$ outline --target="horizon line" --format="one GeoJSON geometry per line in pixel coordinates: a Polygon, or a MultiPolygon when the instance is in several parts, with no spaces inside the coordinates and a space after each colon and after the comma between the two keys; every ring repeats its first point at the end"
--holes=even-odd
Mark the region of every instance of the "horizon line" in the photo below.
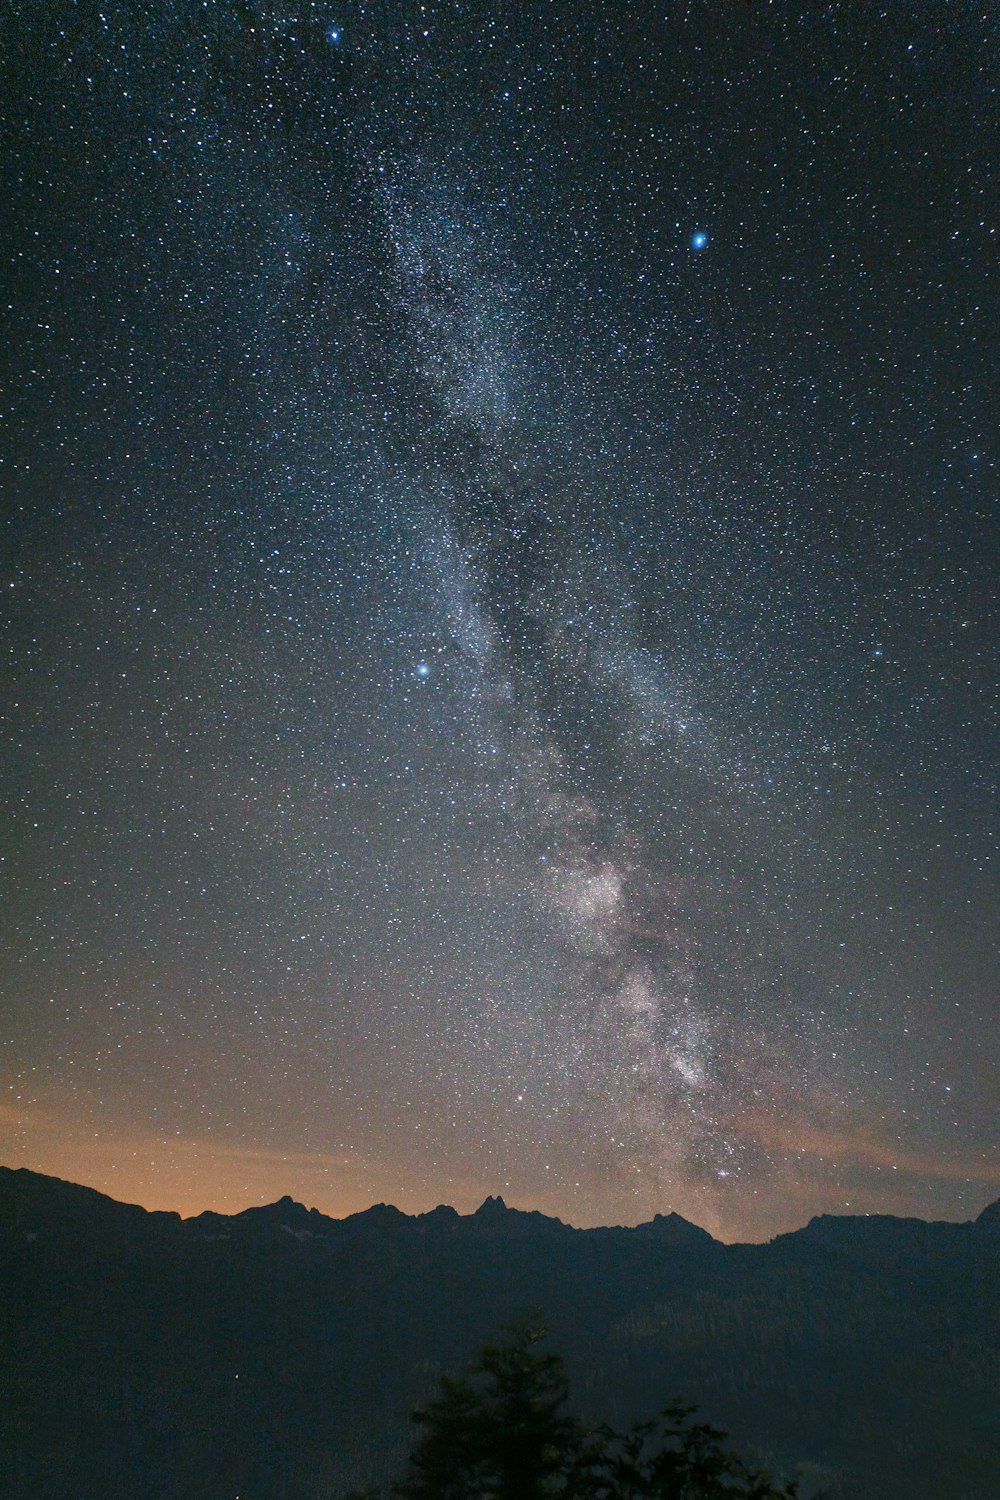
{"type": "Polygon", "coordinates": [[[417,1220],[445,1210],[460,1220],[474,1219],[494,1208],[504,1213],[537,1217],[577,1233],[589,1233],[618,1230],[629,1232],[655,1226],[659,1220],[676,1220],[721,1245],[766,1245],[790,1234],[796,1234],[820,1219],[893,1219],[901,1223],[968,1225],[976,1224],[990,1208],[1000,1207],[1000,1198],[988,1201],[978,1213],[967,1219],[928,1219],[921,1216],[863,1211],[852,1213],[816,1212],[795,1229],[780,1231],[764,1240],[722,1240],[702,1225],[671,1209],[632,1225],[622,1223],[578,1225],[537,1208],[525,1208],[508,1203],[502,1193],[488,1193],[477,1207],[465,1213],[448,1203],[440,1202],[427,1209],[409,1212],[383,1199],[339,1217],[286,1193],[274,1199],[229,1211],[207,1208],[188,1213],[175,1209],[153,1208],[141,1203],[117,1198],[101,1188],[24,1166],[12,1167],[0,1161],[0,1173],[22,1174],[94,1194],[121,1207],[136,1209],[150,1215],[159,1214],[177,1218],[180,1223],[188,1224],[208,1215],[228,1220],[288,1203],[331,1223],[340,1224],[365,1216],[380,1208],[389,1210],[406,1220],[417,1220]]]}

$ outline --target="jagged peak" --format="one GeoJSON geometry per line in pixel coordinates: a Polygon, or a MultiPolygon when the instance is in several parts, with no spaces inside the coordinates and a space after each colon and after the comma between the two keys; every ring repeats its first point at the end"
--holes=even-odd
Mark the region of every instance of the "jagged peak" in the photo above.
{"type": "Polygon", "coordinates": [[[340,1222],[356,1226],[371,1225],[396,1225],[409,1221],[410,1216],[406,1214],[394,1205],[383,1202],[379,1202],[366,1209],[348,1216],[340,1222]]]}
{"type": "Polygon", "coordinates": [[[251,1206],[232,1217],[241,1218],[254,1217],[281,1218],[291,1215],[297,1218],[317,1211],[307,1209],[305,1205],[295,1199],[291,1195],[285,1194],[280,1199],[268,1204],[251,1206]]]}
{"type": "Polygon", "coordinates": [[[655,1233],[657,1237],[677,1243],[685,1241],[702,1243],[712,1242],[713,1238],[708,1231],[688,1220],[673,1210],[666,1214],[656,1213],[651,1221],[637,1227],[648,1232],[655,1233]]]}
{"type": "Polygon", "coordinates": [[[502,1196],[498,1195],[488,1195],[476,1211],[474,1217],[493,1215],[510,1212],[502,1196]]]}

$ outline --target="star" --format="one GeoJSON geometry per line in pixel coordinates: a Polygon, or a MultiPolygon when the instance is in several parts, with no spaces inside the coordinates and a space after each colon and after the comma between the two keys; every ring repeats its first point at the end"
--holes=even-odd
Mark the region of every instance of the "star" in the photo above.
{"type": "Polygon", "coordinates": [[[691,240],[691,247],[696,251],[704,250],[708,244],[708,236],[706,232],[700,230],[693,233],[691,240]]]}

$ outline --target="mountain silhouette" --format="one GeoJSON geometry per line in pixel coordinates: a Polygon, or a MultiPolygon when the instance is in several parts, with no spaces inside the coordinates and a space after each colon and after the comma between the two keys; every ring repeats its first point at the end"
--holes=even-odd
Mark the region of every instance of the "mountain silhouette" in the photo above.
{"type": "Polygon", "coordinates": [[[383,1203],[338,1221],[288,1198],[232,1215],[153,1213],[58,1179],[0,1167],[0,1380],[0,1491],[11,1500],[117,1500],[139,1496],[201,1500],[311,1500],[396,1474],[409,1443],[408,1410],[504,1323],[539,1307],[566,1359],[580,1412],[623,1425],[682,1395],[730,1433],[739,1449],[785,1473],[801,1469],[844,1500],[993,1500],[1000,1494],[1000,1201],[963,1225],[878,1216],[821,1216],[765,1245],[726,1245],[674,1213],[633,1228],[579,1229],[491,1196],[471,1215],[443,1205],[413,1217],[383,1203]]]}

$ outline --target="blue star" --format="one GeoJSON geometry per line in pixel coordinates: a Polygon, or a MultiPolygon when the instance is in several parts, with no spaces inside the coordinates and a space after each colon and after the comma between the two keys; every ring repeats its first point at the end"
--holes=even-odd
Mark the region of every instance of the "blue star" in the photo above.
{"type": "Polygon", "coordinates": [[[335,27],[330,27],[327,32],[327,37],[328,41],[335,45],[339,43],[341,35],[339,28],[335,27]]]}
{"type": "Polygon", "coordinates": [[[692,235],[691,242],[691,247],[696,251],[701,251],[707,247],[709,237],[706,232],[698,230],[692,235]]]}
{"type": "Polygon", "coordinates": [[[416,675],[422,679],[429,677],[431,670],[430,665],[424,661],[420,661],[416,667],[416,675]]]}

